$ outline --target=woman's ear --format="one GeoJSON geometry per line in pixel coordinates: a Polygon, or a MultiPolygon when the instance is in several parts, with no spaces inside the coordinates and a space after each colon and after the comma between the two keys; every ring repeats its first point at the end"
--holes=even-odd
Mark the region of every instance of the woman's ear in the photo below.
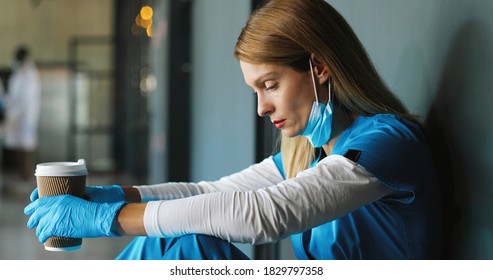
{"type": "Polygon", "coordinates": [[[319,61],[313,52],[310,57],[312,61],[314,69],[314,74],[320,84],[323,84],[328,81],[328,78],[332,75],[331,72],[327,66],[323,64],[320,60],[319,61]]]}

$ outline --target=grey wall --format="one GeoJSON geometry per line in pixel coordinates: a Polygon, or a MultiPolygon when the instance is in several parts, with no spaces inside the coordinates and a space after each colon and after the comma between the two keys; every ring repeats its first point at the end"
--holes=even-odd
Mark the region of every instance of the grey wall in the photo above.
{"type": "Polygon", "coordinates": [[[250,12],[250,6],[249,1],[210,0],[206,1],[195,1],[193,19],[193,58],[192,99],[192,155],[191,174],[192,180],[212,180],[244,168],[254,162],[254,142],[255,98],[252,94],[250,89],[245,85],[239,64],[234,58],[233,53],[237,37],[245,23],[250,12]]]}
{"type": "MultiPolygon", "coordinates": [[[[193,42],[192,59],[193,63],[192,88],[192,118],[191,177],[192,181],[209,180],[214,180],[242,169],[253,163],[255,154],[254,145],[254,123],[256,115],[255,98],[244,82],[240,67],[233,55],[234,47],[236,40],[250,13],[250,1],[209,0],[205,1],[195,1],[193,7],[193,42]]],[[[246,253],[252,256],[252,246],[240,246],[246,253]]]]}
{"type": "Polygon", "coordinates": [[[487,0],[412,0],[374,0],[370,1],[350,0],[330,0],[332,4],[344,15],[360,37],[383,77],[390,87],[405,103],[412,112],[421,115],[431,129],[432,137],[440,152],[440,165],[445,176],[443,196],[448,203],[453,202],[459,206],[460,216],[451,208],[445,209],[452,226],[447,231],[448,236],[453,236],[454,243],[448,245],[453,257],[461,259],[493,259],[493,253],[493,148],[493,109],[493,99],[491,81],[493,77],[493,1],[487,0]]]}

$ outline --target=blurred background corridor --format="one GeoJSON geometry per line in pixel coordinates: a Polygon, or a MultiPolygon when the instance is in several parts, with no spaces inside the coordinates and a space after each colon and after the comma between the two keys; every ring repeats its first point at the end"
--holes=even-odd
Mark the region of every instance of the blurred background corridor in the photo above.
{"type": "MultiPolygon", "coordinates": [[[[236,40],[250,13],[263,0],[0,0],[3,15],[0,19],[0,91],[7,95],[13,68],[13,56],[18,46],[27,46],[39,72],[41,86],[38,139],[30,167],[32,176],[19,176],[14,164],[15,160],[5,147],[5,113],[0,111],[1,170],[0,175],[0,259],[113,259],[132,238],[85,239],[81,250],[67,253],[47,252],[37,241],[34,231],[26,228],[27,217],[22,212],[35,185],[34,169],[37,162],[86,160],[89,171],[88,185],[130,184],[151,184],[169,181],[215,180],[261,160],[275,151],[277,133],[269,122],[256,116],[256,99],[244,83],[239,64],[234,58],[233,51],[236,40]]],[[[327,0],[346,18],[362,41],[384,80],[414,114],[419,115],[429,130],[432,143],[439,152],[446,244],[446,259],[493,259],[493,171],[493,120],[491,79],[493,74],[493,2],[488,0],[368,0],[327,0]]],[[[238,244],[250,257],[258,259],[294,259],[289,238],[275,244],[260,246],[238,244]]]]}

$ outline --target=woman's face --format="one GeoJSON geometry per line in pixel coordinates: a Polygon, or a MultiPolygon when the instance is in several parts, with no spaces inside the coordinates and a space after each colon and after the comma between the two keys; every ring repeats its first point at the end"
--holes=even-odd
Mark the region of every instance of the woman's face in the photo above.
{"type": "Polygon", "coordinates": [[[260,117],[268,116],[273,124],[280,129],[283,135],[287,137],[293,137],[299,135],[304,129],[307,123],[315,97],[314,89],[310,71],[304,72],[299,72],[288,66],[268,64],[254,64],[240,61],[240,65],[243,73],[246,84],[252,88],[257,94],[258,104],[257,112],[260,117]]]}

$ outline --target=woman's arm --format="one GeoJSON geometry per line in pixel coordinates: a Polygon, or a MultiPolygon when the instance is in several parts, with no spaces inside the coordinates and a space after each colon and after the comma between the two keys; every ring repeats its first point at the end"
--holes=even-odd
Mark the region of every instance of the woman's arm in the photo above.
{"type": "Polygon", "coordinates": [[[271,157],[270,157],[257,164],[252,165],[246,169],[231,175],[224,177],[219,180],[214,182],[184,183],[168,183],[145,186],[122,186],[125,196],[125,201],[132,203],[123,207],[114,223],[113,230],[121,235],[147,235],[143,223],[144,212],[147,204],[138,202],[163,199],[167,200],[183,198],[203,194],[217,192],[229,192],[251,190],[272,186],[283,180],[282,176],[271,157]]]}
{"type": "Polygon", "coordinates": [[[144,202],[158,200],[170,200],[217,192],[228,192],[256,190],[274,185],[282,181],[283,177],[273,161],[272,157],[268,157],[258,164],[254,164],[247,168],[241,171],[212,182],[203,181],[196,183],[184,183],[180,182],[138,186],[132,187],[136,190],[126,190],[125,193],[129,192],[129,198],[138,199],[130,201],[139,202],[144,202]],[[137,190],[138,194],[134,192],[137,190]]]}
{"type": "Polygon", "coordinates": [[[147,235],[144,225],[144,213],[147,203],[132,203],[126,205],[122,207],[113,223],[111,231],[119,235],[143,236],[147,235]]]}
{"type": "Polygon", "coordinates": [[[132,203],[136,203],[141,202],[141,195],[138,189],[133,186],[123,185],[125,186],[121,186],[124,192],[125,201],[132,203]]]}
{"type": "Polygon", "coordinates": [[[298,233],[333,220],[390,193],[389,189],[380,184],[378,180],[363,168],[341,156],[329,156],[313,168],[301,173],[298,177],[284,181],[274,186],[255,191],[237,192],[218,192],[181,199],[166,201],[156,201],[139,204],[129,204],[122,209],[118,217],[120,233],[134,235],[147,235],[157,237],[167,237],[195,233],[211,235],[228,241],[258,244],[275,241],[294,233],[298,233]]]}

